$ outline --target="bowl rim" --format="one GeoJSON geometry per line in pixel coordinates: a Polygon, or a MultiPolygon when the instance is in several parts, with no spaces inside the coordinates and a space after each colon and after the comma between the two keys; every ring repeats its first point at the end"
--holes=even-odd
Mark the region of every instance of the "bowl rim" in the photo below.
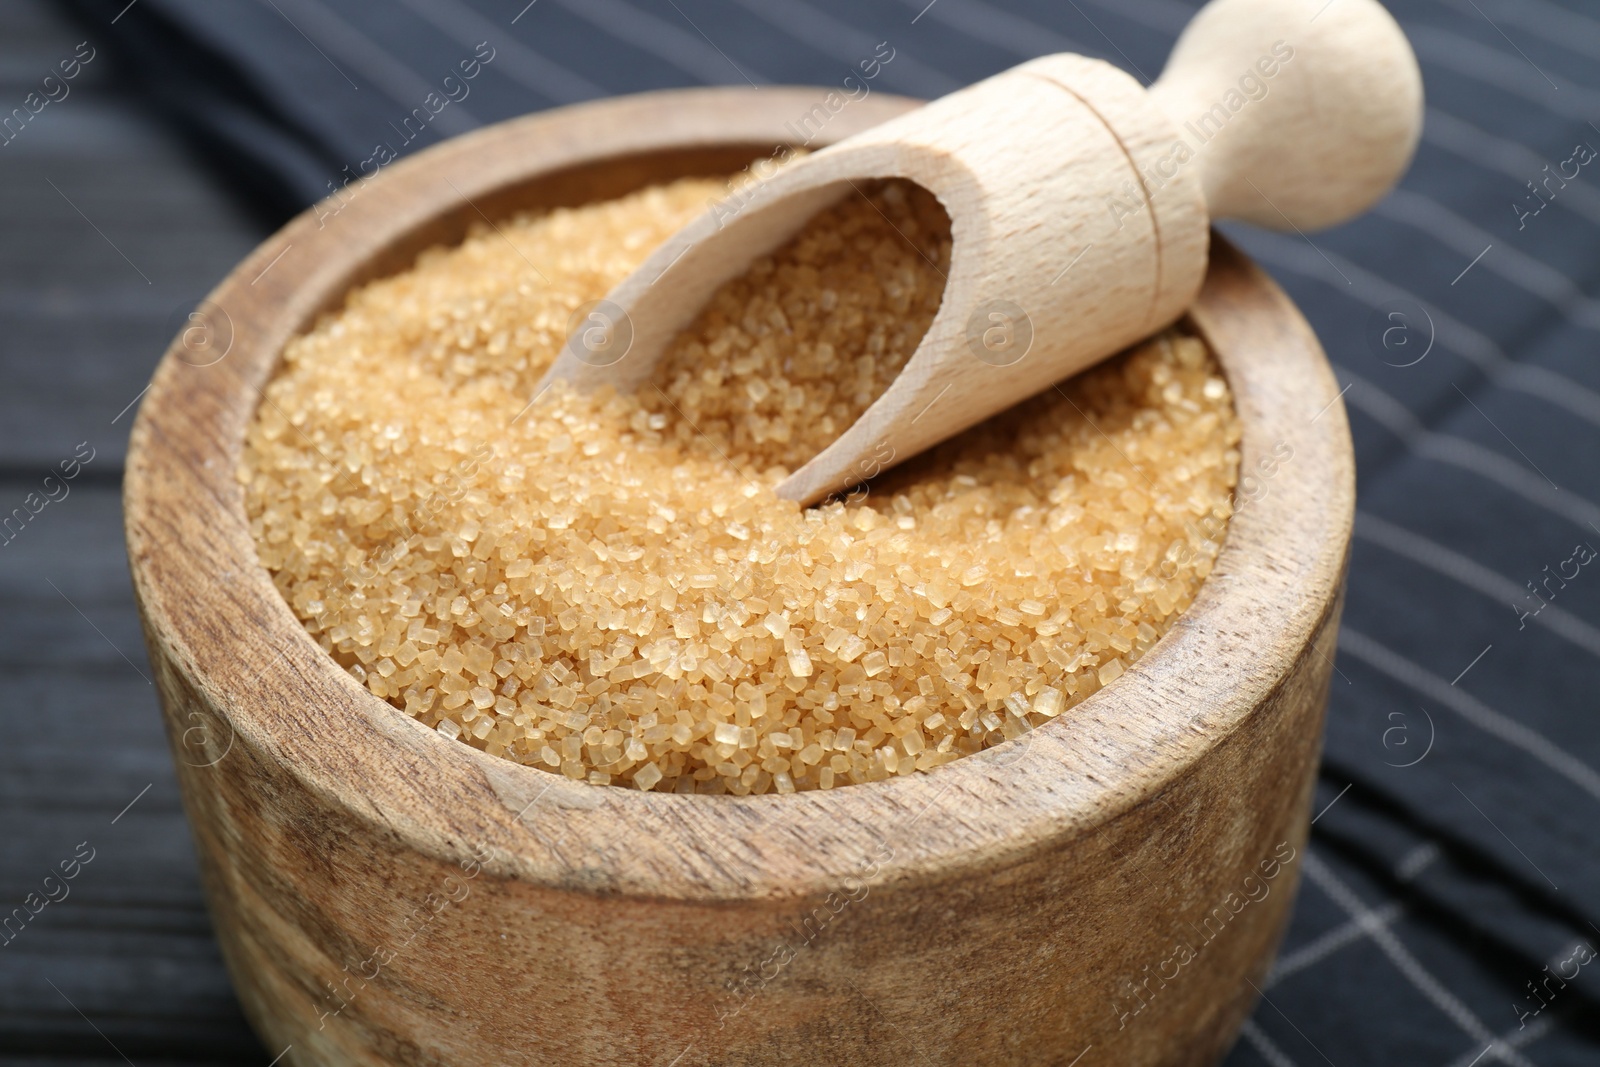
{"type": "MultiPolygon", "coordinates": [[[[236,475],[245,429],[285,345],[359,284],[406,267],[418,251],[542,179],[649,158],[750,150],[793,140],[786,124],[811,111],[828,88],[664,90],[567,107],[498,123],[399,160],[348,195],[308,209],[256,248],[201,305],[228,325],[229,348],[206,366],[186,357],[181,334],[164,355],[132,428],[123,493],[127,542],[137,601],[157,666],[182,674],[212,716],[206,744],[246,747],[320,800],[421,853],[449,863],[479,859],[496,874],[578,892],[714,902],[824,894],[854,882],[927,881],[1015,863],[1036,850],[1056,848],[1159,796],[1263,708],[1308,650],[1331,661],[1331,652],[1311,645],[1337,605],[1354,508],[1354,460],[1338,385],[1310,328],[1278,286],[1215,234],[1206,286],[1186,319],[1223,363],[1241,420],[1241,474],[1280,456],[1264,492],[1234,515],[1210,578],[1167,635],[1119,679],[1029,735],[924,773],[821,791],[752,797],[686,796],[596,786],[491,755],[440,735],[364,689],[310,638],[257,559],[236,475]]],[[[833,140],[894,116],[917,102],[876,92],[838,111],[817,141],[833,140]]],[[[169,707],[169,732],[189,789],[205,787],[206,763],[185,758],[169,707]]]]}

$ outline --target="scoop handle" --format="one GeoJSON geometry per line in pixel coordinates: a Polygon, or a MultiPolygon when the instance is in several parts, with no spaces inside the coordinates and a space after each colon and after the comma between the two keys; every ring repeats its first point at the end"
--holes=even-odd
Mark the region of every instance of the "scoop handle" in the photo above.
{"type": "Polygon", "coordinates": [[[1211,0],[1183,31],[1151,96],[1195,154],[1210,215],[1282,230],[1323,228],[1350,219],[1375,203],[1399,180],[1413,155],[1422,128],[1422,81],[1417,61],[1400,27],[1378,0],[1329,0],[1318,10],[1320,0],[1211,0]]]}

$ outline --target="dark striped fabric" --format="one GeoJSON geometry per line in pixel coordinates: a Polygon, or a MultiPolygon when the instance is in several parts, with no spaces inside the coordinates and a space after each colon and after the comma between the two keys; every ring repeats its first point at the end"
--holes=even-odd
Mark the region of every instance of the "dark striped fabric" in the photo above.
{"type": "MultiPolygon", "coordinates": [[[[1600,4],[1578,0],[1398,0],[1392,6],[1419,53],[1430,98],[1422,146],[1404,186],[1364,219],[1308,239],[1239,229],[1230,233],[1291,292],[1322,338],[1344,389],[1358,451],[1360,512],[1313,838],[1292,930],[1230,1064],[1589,1065],[1600,1061],[1600,563],[1600,363],[1600,304],[1587,290],[1600,286],[1600,4]]],[[[894,93],[935,96],[1039,54],[1065,50],[1102,57],[1150,80],[1195,6],[1177,0],[363,0],[76,0],[72,8],[146,92],[266,212],[288,213],[321,197],[385,145],[400,153],[515,114],[616,93],[699,84],[839,83],[886,41],[895,53],[875,84],[894,93]],[[447,103],[414,118],[431,94],[447,103]]]]}

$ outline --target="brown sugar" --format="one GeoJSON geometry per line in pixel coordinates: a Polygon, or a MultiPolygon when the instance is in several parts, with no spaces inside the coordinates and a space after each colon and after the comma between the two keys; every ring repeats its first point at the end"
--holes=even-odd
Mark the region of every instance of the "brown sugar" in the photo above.
{"type": "Polygon", "coordinates": [[[772,487],[850,424],[904,365],[938,308],[950,251],[948,224],[935,199],[916,187],[890,182],[846,199],[723,290],[675,345],[652,384],[631,395],[534,392],[582,302],[599,298],[723,187],[688,179],[603,203],[516,218],[420,256],[413,270],[368,284],[288,347],[248,435],[240,476],[260,558],[311,635],[374,694],[444,734],[502,757],[595,783],[684,792],[748,794],[834,787],[930,769],[1055,720],[1138,661],[1190,603],[1214,561],[1237,473],[1239,428],[1220,369],[1201,341],[1170,331],[887,473],[844,499],[806,510],[775,496],[772,487]]]}

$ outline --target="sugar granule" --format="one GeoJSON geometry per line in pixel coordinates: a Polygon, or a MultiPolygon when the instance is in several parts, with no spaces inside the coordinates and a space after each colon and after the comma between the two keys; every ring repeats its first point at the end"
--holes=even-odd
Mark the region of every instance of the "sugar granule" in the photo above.
{"type": "Polygon", "coordinates": [[[1201,341],[1172,330],[900,466],[849,497],[807,510],[776,497],[772,487],[850,424],[904,365],[938,308],[950,253],[948,222],[936,201],[917,187],[888,182],[843,201],[719,293],[639,393],[579,395],[559,386],[529,405],[578,305],[601,296],[723,187],[687,179],[598,204],[519,217],[421,255],[412,270],[367,284],[290,345],[249,430],[240,474],[258,553],[286,600],[323,648],[373,693],[455,740],[578,780],[684,792],[752,794],[826,788],[926,770],[1057,720],[1139,660],[1189,604],[1214,562],[1237,474],[1239,428],[1221,371],[1201,341]]]}

